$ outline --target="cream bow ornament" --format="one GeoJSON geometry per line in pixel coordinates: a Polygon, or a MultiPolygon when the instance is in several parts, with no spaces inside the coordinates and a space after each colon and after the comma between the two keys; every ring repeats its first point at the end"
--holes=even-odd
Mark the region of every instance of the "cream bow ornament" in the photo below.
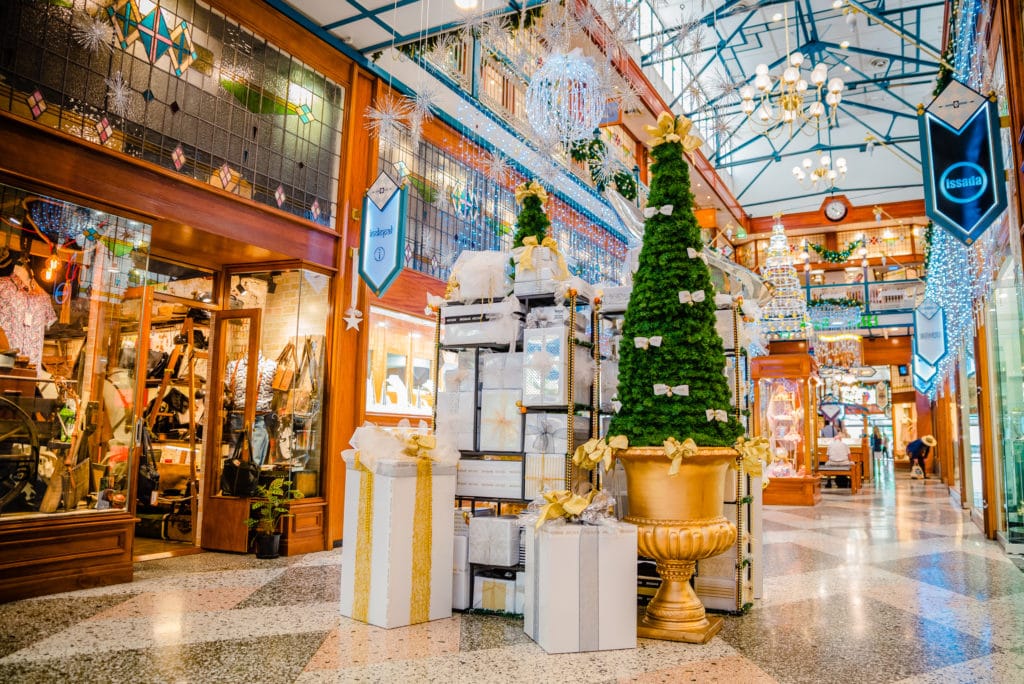
{"type": "Polygon", "coordinates": [[[590,504],[596,490],[591,491],[585,496],[581,496],[568,490],[546,491],[542,495],[547,502],[540,510],[536,524],[537,530],[547,521],[563,517],[567,518],[579,516],[590,504]]]}
{"type": "Polygon", "coordinates": [[[619,413],[622,407],[622,403],[617,400],[611,400],[611,406],[613,410],[616,414],[619,413]]]}
{"type": "Polygon", "coordinates": [[[613,437],[601,439],[593,438],[578,447],[573,454],[573,463],[578,467],[585,470],[593,470],[599,463],[603,463],[606,471],[611,469],[617,451],[628,448],[628,439],[621,434],[613,437]]]}
{"type": "Polygon", "coordinates": [[[717,421],[722,422],[728,422],[728,413],[726,410],[718,409],[706,409],[707,422],[717,421]]]}
{"type": "Polygon", "coordinates": [[[681,143],[685,153],[690,154],[704,143],[700,138],[689,134],[692,127],[692,122],[684,116],[676,117],[667,112],[662,112],[658,118],[656,126],[645,126],[647,133],[652,136],[647,142],[648,146],[652,148],[660,144],[677,142],[681,143]]]}
{"type": "Polygon", "coordinates": [[[658,383],[653,385],[654,394],[658,396],[666,396],[670,397],[677,396],[689,396],[689,389],[688,385],[682,384],[681,385],[669,386],[665,384],[658,383]]]}
{"type": "Polygon", "coordinates": [[[666,216],[671,216],[673,212],[674,206],[669,204],[659,207],[646,207],[643,211],[644,218],[650,218],[659,214],[666,216]]]}
{"type": "Polygon", "coordinates": [[[559,274],[555,277],[560,280],[566,279],[569,275],[565,259],[559,249],[557,241],[549,235],[539,242],[535,236],[529,236],[523,239],[523,250],[518,259],[518,264],[521,269],[528,271],[534,269],[533,258],[533,250],[539,247],[544,247],[550,249],[557,259],[559,274]]]}
{"type": "Polygon", "coordinates": [[[691,247],[687,247],[687,255],[689,259],[699,259],[707,263],[707,258],[703,251],[699,251],[691,247]]]}
{"type": "Polygon", "coordinates": [[[706,294],[704,290],[691,291],[693,292],[685,291],[680,291],[678,295],[680,303],[690,305],[705,301],[706,297],[706,294]]]}
{"type": "Polygon", "coordinates": [[[634,347],[640,349],[648,349],[651,347],[661,347],[663,339],[662,336],[658,336],[644,337],[638,336],[634,338],[634,347]]]}
{"type": "Polygon", "coordinates": [[[536,181],[530,181],[519,184],[515,190],[515,198],[517,203],[521,205],[526,197],[531,196],[537,196],[543,206],[547,200],[547,194],[545,189],[536,181]]]}
{"type": "Polygon", "coordinates": [[[672,461],[668,473],[671,477],[678,473],[683,458],[690,458],[698,454],[698,447],[692,438],[688,438],[681,443],[677,441],[673,436],[663,442],[666,457],[672,461]]]}
{"type": "Polygon", "coordinates": [[[432,458],[432,451],[436,446],[436,440],[434,436],[429,434],[414,433],[405,436],[405,446],[402,453],[415,458],[428,459],[432,458]]]}
{"type": "Polygon", "coordinates": [[[435,315],[445,301],[444,297],[431,294],[426,294],[427,305],[425,308],[424,313],[429,316],[435,315]]]}
{"type": "MultiPolygon", "coordinates": [[[[749,438],[739,437],[735,444],[735,449],[739,452],[744,471],[752,477],[763,477],[763,467],[771,460],[771,452],[768,440],[763,437],[749,438]]],[[[763,482],[763,486],[767,486],[767,482],[763,482]]]]}

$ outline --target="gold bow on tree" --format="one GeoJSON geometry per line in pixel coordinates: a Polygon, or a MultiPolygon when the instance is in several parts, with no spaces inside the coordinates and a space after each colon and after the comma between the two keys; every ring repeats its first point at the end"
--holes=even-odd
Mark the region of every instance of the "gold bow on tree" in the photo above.
{"type": "Polygon", "coordinates": [[[529,236],[523,239],[523,250],[519,257],[519,266],[522,270],[527,271],[534,269],[533,260],[533,250],[539,247],[549,248],[557,259],[559,272],[557,279],[566,279],[569,275],[566,262],[564,257],[560,251],[557,241],[553,238],[549,236],[545,237],[538,243],[536,236],[529,236]]]}
{"type": "Polygon", "coordinates": [[[676,117],[667,112],[662,112],[658,118],[656,126],[644,126],[651,137],[646,143],[650,148],[665,143],[680,142],[685,153],[690,154],[699,148],[703,143],[700,137],[688,134],[692,127],[692,122],[684,116],[676,117]]]}
{"type": "MultiPolygon", "coordinates": [[[[771,460],[771,452],[768,440],[763,437],[749,438],[739,437],[736,442],[734,448],[739,452],[744,471],[752,477],[761,477],[763,473],[763,466],[771,460]]],[[[767,486],[767,481],[762,485],[767,486]]]]}
{"type": "Polygon", "coordinates": [[[432,457],[430,452],[436,447],[436,440],[434,436],[429,434],[412,433],[405,438],[405,446],[402,452],[411,457],[429,459],[432,457]]]}
{"type": "Polygon", "coordinates": [[[692,438],[688,438],[681,443],[673,437],[669,437],[663,444],[666,457],[672,461],[668,474],[672,477],[678,473],[681,466],[681,462],[683,458],[690,458],[698,454],[698,447],[692,438]]]}
{"type": "Polygon", "coordinates": [[[573,463],[578,467],[585,470],[593,470],[598,464],[603,462],[606,471],[611,469],[615,456],[616,451],[628,448],[628,438],[622,434],[613,437],[603,439],[593,438],[578,447],[575,451],[573,457],[573,463]]]}
{"type": "Polygon", "coordinates": [[[563,517],[568,518],[578,516],[589,506],[594,495],[595,491],[590,491],[585,497],[567,490],[545,491],[542,496],[549,502],[541,508],[536,525],[537,530],[547,521],[563,517]]]}
{"type": "Polygon", "coordinates": [[[537,197],[543,206],[546,202],[548,197],[545,189],[536,181],[523,182],[515,188],[515,198],[517,203],[521,205],[525,198],[532,195],[537,197]]]}

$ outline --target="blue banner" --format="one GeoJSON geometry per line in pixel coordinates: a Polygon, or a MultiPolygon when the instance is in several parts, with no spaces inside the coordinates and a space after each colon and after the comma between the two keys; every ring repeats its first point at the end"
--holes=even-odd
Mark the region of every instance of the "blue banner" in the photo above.
{"type": "Polygon", "coordinates": [[[999,119],[995,100],[987,98],[957,81],[952,81],[919,116],[926,212],[933,222],[965,244],[971,245],[1007,207],[1007,202],[999,128],[999,119]]]}
{"type": "Polygon", "coordinates": [[[399,187],[397,183],[386,174],[382,172],[367,192],[363,204],[359,261],[359,274],[376,296],[381,297],[394,281],[404,267],[405,249],[407,190],[406,186],[399,187]]]}

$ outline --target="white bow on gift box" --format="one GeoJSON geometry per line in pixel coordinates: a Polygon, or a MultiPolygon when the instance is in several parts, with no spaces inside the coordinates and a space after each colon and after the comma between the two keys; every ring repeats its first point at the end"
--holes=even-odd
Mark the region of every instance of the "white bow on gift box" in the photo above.
{"type": "Polygon", "coordinates": [[[705,301],[706,295],[704,290],[691,291],[693,292],[684,291],[680,291],[678,295],[680,303],[690,305],[705,301]]]}
{"type": "Polygon", "coordinates": [[[527,423],[526,436],[534,438],[527,451],[534,451],[542,453],[550,453],[555,440],[566,439],[567,435],[566,421],[553,418],[544,417],[527,423]]]}
{"type": "Polygon", "coordinates": [[[689,389],[688,385],[681,385],[669,386],[665,384],[658,383],[653,385],[654,394],[658,396],[666,396],[670,397],[675,396],[689,396],[689,389]]]}
{"type": "Polygon", "coordinates": [[[728,422],[728,415],[727,411],[719,409],[706,409],[707,422],[711,422],[716,420],[720,422],[728,422]]]}
{"type": "Polygon", "coordinates": [[[661,347],[663,339],[662,336],[658,336],[644,337],[638,336],[634,338],[634,344],[637,349],[647,349],[650,347],[661,347]]]}
{"type": "Polygon", "coordinates": [[[644,218],[650,218],[659,214],[666,216],[671,216],[673,212],[674,206],[669,204],[659,207],[646,207],[643,211],[644,218]]]}
{"type": "Polygon", "coordinates": [[[355,430],[350,442],[354,450],[358,452],[359,463],[369,471],[376,473],[380,461],[402,461],[422,456],[440,464],[453,465],[459,461],[460,453],[455,447],[455,439],[450,429],[434,430],[432,447],[418,448],[429,443],[421,439],[431,435],[427,423],[421,420],[415,429],[407,419],[403,419],[396,428],[384,428],[367,421],[355,430]],[[409,450],[415,446],[415,456],[409,450]]]}

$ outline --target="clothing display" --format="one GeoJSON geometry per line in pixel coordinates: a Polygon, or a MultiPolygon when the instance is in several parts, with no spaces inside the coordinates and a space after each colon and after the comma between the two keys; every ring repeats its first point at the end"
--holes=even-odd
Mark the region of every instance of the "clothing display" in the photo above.
{"type": "Polygon", "coordinates": [[[16,349],[38,367],[41,366],[44,335],[47,328],[57,320],[49,295],[30,281],[28,285],[19,277],[17,268],[12,275],[0,279],[0,302],[4,302],[0,309],[0,326],[5,334],[11,348],[16,349]]]}
{"type": "MultiPolygon", "coordinates": [[[[273,380],[277,366],[276,361],[266,358],[260,353],[257,372],[258,386],[255,410],[258,414],[270,411],[273,398],[273,380]]],[[[227,389],[235,407],[243,407],[246,399],[247,369],[247,358],[241,358],[236,361],[229,362],[226,369],[227,389]]]]}

